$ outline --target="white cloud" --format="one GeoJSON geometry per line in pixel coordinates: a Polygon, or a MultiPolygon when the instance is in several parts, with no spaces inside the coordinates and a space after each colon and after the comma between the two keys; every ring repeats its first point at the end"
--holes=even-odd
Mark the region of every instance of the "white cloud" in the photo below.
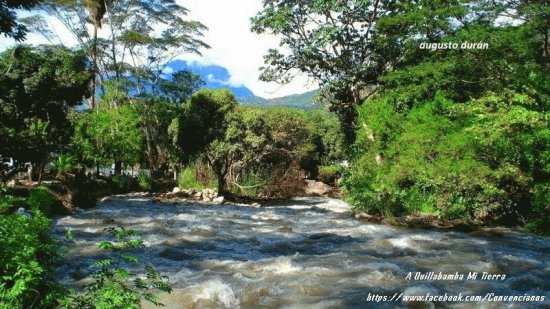
{"type": "MultiPolygon", "coordinates": [[[[230,79],[226,83],[233,86],[245,86],[258,96],[268,98],[278,97],[292,94],[305,92],[316,88],[316,84],[303,75],[296,77],[291,83],[284,85],[259,81],[259,69],[263,64],[263,56],[269,48],[278,47],[279,40],[273,35],[258,35],[250,31],[250,18],[262,9],[262,0],[254,0],[225,1],[220,0],[177,0],[179,4],[189,9],[189,19],[198,20],[210,28],[205,33],[204,41],[212,48],[202,51],[203,56],[193,55],[180,55],[179,59],[195,62],[204,65],[217,65],[225,67],[229,71],[230,79]]],[[[54,18],[49,17],[47,21],[66,46],[74,46],[76,41],[69,31],[63,27],[61,23],[54,18]]],[[[49,42],[41,36],[36,34],[28,34],[26,44],[42,44],[49,42]]],[[[16,43],[12,40],[0,36],[0,51],[5,50],[16,43]]]]}
{"type": "Polygon", "coordinates": [[[267,83],[258,81],[259,69],[263,64],[263,56],[269,48],[277,47],[279,42],[276,37],[269,35],[258,35],[250,31],[250,18],[262,9],[262,0],[223,1],[219,0],[178,0],[179,4],[190,10],[189,18],[200,21],[209,28],[204,37],[205,42],[210,45],[211,49],[203,51],[202,57],[195,55],[183,55],[179,58],[186,60],[192,60],[202,64],[215,64],[227,68],[231,77],[229,83],[234,86],[243,85],[249,88],[258,96],[269,98],[304,92],[315,88],[315,84],[310,81],[304,76],[297,77],[292,83],[282,86],[275,83],[267,83]]]}

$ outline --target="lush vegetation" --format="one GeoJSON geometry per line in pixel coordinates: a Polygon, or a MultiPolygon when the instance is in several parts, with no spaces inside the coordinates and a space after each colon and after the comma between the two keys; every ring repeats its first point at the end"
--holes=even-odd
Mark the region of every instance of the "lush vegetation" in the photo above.
{"type": "Polygon", "coordinates": [[[6,188],[0,185],[0,248],[0,266],[0,308],[15,308],[50,307],[56,303],[56,299],[59,295],[54,279],[55,263],[57,255],[50,229],[51,222],[43,213],[40,208],[47,206],[51,203],[50,196],[46,196],[40,188],[26,200],[17,199],[7,194],[6,188]],[[23,215],[15,212],[14,207],[20,207],[27,204],[33,206],[34,210],[32,215],[23,215]]]}
{"type": "Polygon", "coordinates": [[[88,86],[92,75],[88,69],[86,57],[82,52],[51,46],[46,46],[35,48],[20,46],[0,54],[0,69],[3,73],[0,77],[0,158],[13,158],[14,167],[8,171],[3,163],[0,167],[0,179],[5,180],[25,169],[26,163],[32,171],[28,175],[33,179],[40,179],[53,151],[61,153],[68,143],[72,134],[71,126],[68,116],[71,109],[82,102],[83,97],[88,94],[88,86]]]}
{"type": "MultiPolygon", "coordinates": [[[[7,188],[0,185],[0,244],[2,249],[0,253],[0,308],[53,308],[57,307],[72,308],[140,308],[142,299],[161,306],[158,297],[148,291],[153,289],[170,293],[171,289],[164,278],[151,266],[145,266],[145,278],[131,274],[125,267],[125,263],[138,263],[137,259],[129,254],[129,250],[145,248],[137,232],[119,227],[108,228],[107,231],[110,236],[100,242],[99,248],[112,253],[108,258],[95,262],[93,266],[97,269],[91,276],[96,281],[85,287],[83,292],[65,288],[55,281],[55,270],[59,255],[60,246],[51,235],[51,221],[45,213],[50,212],[52,205],[59,202],[46,188],[40,187],[31,190],[28,197],[24,199],[14,197],[7,194],[7,188]],[[25,206],[33,210],[23,210],[25,206]],[[128,286],[131,281],[133,287],[128,286]]],[[[72,238],[70,234],[66,236],[72,238]]]]}
{"type": "MultiPolygon", "coordinates": [[[[57,249],[51,237],[49,216],[64,209],[56,194],[66,194],[77,207],[94,205],[96,196],[88,193],[102,184],[111,188],[106,192],[153,191],[162,180],[183,188],[201,189],[214,186],[227,197],[237,195],[253,197],[287,197],[302,193],[306,177],[337,185],[342,177],[347,199],[357,211],[377,212],[387,216],[426,214],[442,218],[487,224],[523,225],[535,232],[550,234],[550,38],[550,7],[538,1],[475,1],[449,0],[427,1],[308,1],[286,0],[264,1],[264,7],[252,20],[252,29],[258,33],[271,32],[281,37],[281,49],[268,51],[262,80],[287,82],[298,71],[307,73],[321,85],[320,98],[330,104],[330,113],[321,108],[312,110],[277,107],[266,108],[239,105],[230,90],[197,90],[204,84],[197,75],[185,71],[166,73],[163,66],[181,52],[198,53],[208,46],[200,39],[206,28],[199,22],[186,20],[187,10],[173,1],[88,1],[62,1],[43,1],[44,12],[60,20],[77,38],[78,48],[19,45],[0,54],[0,243],[0,306],[14,308],[62,306],[85,308],[138,307],[142,298],[157,304],[159,300],[145,290],[152,288],[169,291],[164,279],[147,267],[148,280],[134,278],[132,290],[129,286],[130,275],[119,261],[134,262],[124,251],[143,247],[135,232],[110,228],[111,240],[101,243],[101,248],[114,253],[113,257],[97,262],[96,282],[80,293],[68,293],[57,286],[52,276],[57,249]],[[26,175],[31,185],[46,178],[59,180],[58,191],[40,185],[28,189],[26,198],[11,197],[3,184],[26,175]],[[420,43],[488,42],[489,49],[421,49],[420,43]],[[105,37],[97,37],[103,23],[113,30],[105,37]],[[343,160],[350,160],[349,169],[343,167],[343,160]],[[113,166],[112,172],[101,170],[113,166]]],[[[52,39],[54,35],[37,16],[18,21],[13,9],[33,7],[37,1],[25,1],[0,8],[0,33],[21,40],[27,31],[36,31],[52,39]]]]}
{"type": "Polygon", "coordinates": [[[393,71],[381,76],[382,89],[358,108],[359,120],[355,147],[356,158],[347,181],[348,199],[359,209],[380,212],[387,215],[426,213],[445,218],[458,218],[467,221],[513,225],[528,223],[528,227],[536,231],[548,233],[550,178],[550,125],[548,114],[550,99],[550,58],[543,50],[544,42],[538,34],[538,20],[531,20],[521,26],[479,24],[474,22],[453,34],[440,38],[443,42],[486,41],[492,47],[488,50],[449,50],[425,53],[416,58],[424,60],[405,63],[393,71]]]}

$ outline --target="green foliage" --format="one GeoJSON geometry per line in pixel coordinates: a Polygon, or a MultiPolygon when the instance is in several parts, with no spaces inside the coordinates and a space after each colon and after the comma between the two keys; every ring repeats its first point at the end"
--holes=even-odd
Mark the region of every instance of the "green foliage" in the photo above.
{"type": "Polygon", "coordinates": [[[317,180],[330,185],[334,185],[336,180],[341,177],[344,171],[343,167],[339,165],[330,165],[328,166],[320,166],[319,168],[319,172],[317,178],[317,180]]]}
{"type": "Polygon", "coordinates": [[[113,188],[114,192],[119,193],[126,193],[132,191],[135,187],[135,183],[133,179],[131,177],[118,175],[114,175],[111,179],[111,183],[113,184],[113,188]]]}
{"type": "Polygon", "coordinates": [[[178,187],[184,189],[182,188],[189,189],[203,189],[206,187],[197,179],[197,175],[195,166],[191,165],[181,170],[178,175],[177,179],[178,187]]]}
{"type": "MultiPolygon", "coordinates": [[[[211,154],[224,150],[220,146],[219,140],[223,138],[228,125],[228,120],[227,115],[233,111],[238,105],[233,94],[229,90],[225,89],[212,90],[204,89],[195,93],[187,103],[182,106],[182,115],[172,122],[169,129],[173,141],[177,148],[181,153],[182,161],[189,162],[196,158],[203,153],[208,152],[211,154]]],[[[223,180],[227,171],[227,163],[223,160],[218,160],[222,155],[211,156],[206,155],[209,164],[216,174],[218,179],[218,187],[221,193],[224,190],[225,184],[223,180]]]]}
{"type": "Polygon", "coordinates": [[[150,173],[145,172],[147,171],[141,171],[140,169],[138,176],[138,184],[141,190],[146,191],[151,191],[153,186],[153,182],[150,173]]]}
{"type": "Polygon", "coordinates": [[[56,172],[58,177],[62,176],[62,175],[67,173],[74,169],[76,164],[76,159],[74,156],[66,154],[61,154],[57,157],[57,161],[52,162],[53,167],[56,172]]]}
{"type": "Polygon", "coordinates": [[[22,169],[25,163],[31,162],[37,173],[41,174],[51,152],[63,152],[63,147],[68,144],[72,131],[72,127],[67,117],[69,109],[81,103],[83,98],[88,92],[88,85],[92,75],[88,67],[87,59],[82,51],[72,51],[67,49],[51,46],[45,46],[34,48],[22,46],[0,53],[0,85],[0,153],[2,157],[12,157],[15,161],[15,169],[22,169]]]}
{"type": "MultiPolygon", "coordinates": [[[[240,180],[253,181],[263,195],[288,195],[286,187],[294,189],[297,182],[302,182],[304,178],[296,174],[301,172],[301,167],[308,165],[310,160],[317,160],[316,149],[312,141],[313,133],[304,113],[284,108],[275,108],[271,109],[247,107],[240,107],[229,116],[228,125],[224,138],[216,141],[207,149],[207,155],[214,168],[218,177],[223,177],[223,181],[229,180],[230,187],[238,191],[242,191],[244,187],[240,180]],[[225,173],[219,173],[220,169],[223,172],[233,171],[228,180],[225,173]]],[[[218,182],[222,181],[218,178],[218,182]]]]}
{"type": "Polygon", "coordinates": [[[141,119],[136,106],[127,104],[115,108],[105,102],[93,110],[76,114],[74,118],[75,124],[75,133],[72,140],[73,149],[83,161],[89,161],[107,164],[114,162],[122,162],[128,164],[133,164],[138,163],[142,152],[143,142],[143,135],[140,129],[140,123],[141,119]]]}
{"type": "MultiPolygon", "coordinates": [[[[447,0],[425,1],[420,4],[407,1],[317,1],[277,0],[265,1],[262,9],[252,20],[252,30],[258,33],[272,33],[280,38],[280,49],[270,49],[264,59],[265,64],[260,79],[267,81],[285,82],[292,79],[297,71],[305,72],[322,86],[321,96],[330,103],[331,110],[337,114],[342,126],[348,144],[353,142],[356,117],[354,106],[362,103],[365,97],[379,84],[378,79],[381,75],[398,65],[422,59],[424,55],[419,55],[417,46],[419,41],[436,41],[445,34],[454,32],[463,25],[455,20],[482,18],[477,14],[467,11],[467,1],[447,0]]],[[[476,6],[470,5],[472,12],[476,6]]]]}
{"type": "Polygon", "coordinates": [[[125,229],[121,227],[111,227],[106,229],[113,241],[103,240],[97,245],[100,249],[112,253],[112,256],[95,262],[92,266],[98,270],[91,275],[96,281],[85,287],[84,293],[74,291],[67,297],[61,301],[61,305],[66,308],[98,308],[102,309],[131,308],[141,308],[141,299],[147,301],[157,306],[163,306],[158,297],[147,291],[154,289],[164,292],[170,293],[172,290],[165,277],[160,275],[154,268],[149,265],[145,267],[146,278],[132,275],[123,265],[130,263],[138,263],[136,256],[128,255],[128,251],[145,248],[136,231],[125,229]],[[134,283],[133,288],[129,287],[130,282],[134,283]]]}
{"type": "Polygon", "coordinates": [[[173,72],[171,80],[162,80],[160,83],[161,92],[160,97],[164,98],[172,102],[180,104],[186,102],[192,95],[196,91],[206,83],[201,80],[200,76],[192,73],[188,71],[178,71],[174,73],[173,72]]]}
{"type": "MultiPolygon", "coordinates": [[[[51,236],[51,223],[40,210],[41,206],[33,205],[34,211],[31,220],[17,213],[9,214],[0,214],[0,264],[0,308],[11,308],[52,307],[56,304],[57,290],[53,276],[55,269],[56,252],[53,240],[51,236]]],[[[0,192],[0,203],[10,199],[0,192]]]]}
{"type": "Polygon", "coordinates": [[[51,192],[49,189],[43,186],[39,186],[31,189],[28,196],[25,201],[28,206],[35,211],[38,210],[45,215],[49,217],[53,214],[59,211],[61,207],[60,202],[51,192]]]}
{"type": "MultiPolygon", "coordinates": [[[[548,16],[547,10],[535,4],[521,2],[498,5],[481,2],[462,7],[463,12],[454,12],[470,21],[435,33],[426,40],[419,35],[403,41],[403,58],[388,72],[384,72],[377,78],[378,92],[357,109],[359,115],[354,157],[350,175],[345,180],[349,201],[359,209],[375,211],[390,215],[425,212],[448,218],[460,218],[470,221],[503,223],[508,225],[529,223],[527,227],[542,233],[548,223],[547,194],[546,183],[549,176],[549,122],[547,113],[550,102],[548,53],[543,50],[548,41],[541,30],[548,26],[548,21],[541,21],[540,16],[548,16]],[[440,51],[421,50],[417,46],[420,41],[433,42],[488,42],[490,49],[478,50],[455,49],[440,51]],[[515,25],[493,22],[502,10],[514,10],[525,23],[515,25]]],[[[389,33],[388,39],[408,36],[426,25],[420,14],[389,14],[377,23],[378,30],[389,33]]],[[[414,4],[405,4],[404,11],[411,13],[429,8],[444,15],[458,8],[452,4],[448,7],[443,6],[444,1],[435,1],[424,8],[415,8],[414,4]]],[[[388,43],[385,38],[379,36],[377,44],[388,43]]]]}
{"type": "Polygon", "coordinates": [[[8,194],[8,189],[6,185],[4,183],[0,182],[0,213],[5,209],[9,207],[13,202],[14,201],[14,197],[8,194]]]}
{"type": "Polygon", "coordinates": [[[336,116],[334,114],[324,111],[312,111],[303,114],[306,118],[307,124],[311,133],[311,139],[316,148],[318,163],[326,165],[341,161],[346,157],[346,147],[344,134],[336,116]]]}
{"type": "Polygon", "coordinates": [[[181,110],[177,104],[159,99],[154,97],[150,97],[145,100],[139,100],[133,104],[137,105],[141,121],[140,125],[144,139],[143,156],[146,160],[147,165],[154,177],[161,176],[167,171],[168,167],[177,165],[180,161],[178,150],[172,139],[173,135],[169,129],[171,124],[175,118],[177,118],[181,110]]]}
{"type": "Polygon", "coordinates": [[[234,95],[228,89],[221,89],[215,90],[203,89],[193,94],[189,102],[182,106],[183,111],[178,124],[178,131],[174,137],[179,148],[185,157],[190,158],[205,150],[206,147],[215,140],[222,137],[227,126],[226,117],[237,105],[234,95]]]}
{"type": "Polygon", "coordinates": [[[523,218],[538,216],[536,199],[532,192],[533,185],[546,178],[548,174],[548,121],[544,113],[538,112],[532,98],[509,90],[499,95],[490,93],[479,99],[463,104],[454,104],[440,95],[432,101],[414,107],[406,114],[394,114],[389,100],[381,99],[370,102],[359,109],[359,119],[365,123],[358,134],[359,155],[346,182],[349,193],[348,200],[361,209],[374,210],[387,214],[426,212],[448,218],[515,223],[523,218]]]}
{"type": "MultiPolygon", "coordinates": [[[[146,3],[132,0],[110,1],[84,0],[53,0],[42,3],[43,11],[61,22],[88,53],[89,59],[97,59],[97,80],[100,87],[106,81],[125,82],[129,95],[144,97],[149,90],[156,95],[162,94],[160,83],[164,80],[162,71],[167,63],[176,56],[186,53],[200,54],[200,50],[210,47],[200,39],[207,28],[199,22],[187,19],[188,10],[173,0],[155,0],[146,3]],[[92,33],[103,25],[109,29],[109,37],[100,40],[92,33]],[[108,11],[108,19],[103,15],[108,11]]],[[[36,27],[38,32],[53,41],[62,41],[66,38],[56,37],[48,27],[36,27]]]]}

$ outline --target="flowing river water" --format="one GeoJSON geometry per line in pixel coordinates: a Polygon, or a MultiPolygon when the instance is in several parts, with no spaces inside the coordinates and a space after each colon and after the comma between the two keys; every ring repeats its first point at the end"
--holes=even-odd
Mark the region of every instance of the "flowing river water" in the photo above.
{"type": "MultiPolygon", "coordinates": [[[[256,207],[229,204],[219,205],[188,203],[160,204],[147,197],[126,196],[100,203],[93,209],[81,210],[56,220],[56,232],[60,238],[71,229],[74,239],[66,242],[66,260],[62,261],[57,275],[64,283],[77,286],[89,283],[90,265],[105,255],[95,245],[105,237],[104,227],[118,225],[141,232],[146,248],[132,252],[143,263],[149,264],[168,277],[174,291],[170,294],[158,294],[167,308],[404,308],[412,307],[427,308],[453,307],[472,308],[550,308],[550,239],[504,229],[492,236],[453,232],[405,229],[354,220],[348,205],[336,199],[311,197],[297,198],[276,205],[256,207]],[[409,295],[427,295],[453,295],[508,296],[517,295],[546,296],[543,302],[498,302],[486,300],[482,302],[429,302],[417,303],[403,302],[403,297],[409,295]],[[505,275],[505,280],[482,280],[482,272],[505,275]],[[435,280],[438,273],[463,276],[462,280],[435,280]],[[399,301],[375,302],[383,297],[400,297],[399,301]],[[466,279],[469,272],[479,272],[475,281],[466,279]]],[[[129,266],[135,273],[144,267],[129,266]]]]}

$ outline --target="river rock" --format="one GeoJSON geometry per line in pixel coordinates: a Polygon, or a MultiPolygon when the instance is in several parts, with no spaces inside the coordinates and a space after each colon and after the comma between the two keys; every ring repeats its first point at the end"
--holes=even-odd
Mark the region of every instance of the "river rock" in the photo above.
{"type": "Polygon", "coordinates": [[[197,192],[194,194],[194,197],[198,199],[202,198],[203,194],[203,192],[201,191],[197,192]]]}
{"type": "Polygon", "coordinates": [[[306,180],[305,194],[307,195],[320,196],[325,196],[332,191],[331,187],[324,183],[313,180],[306,180]]]}
{"type": "Polygon", "coordinates": [[[223,196],[219,196],[213,199],[214,204],[215,203],[218,204],[222,204],[226,201],[225,200],[223,196]]]}
{"type": "Polygon", "coordinates": [[[178,187],[174,187],[172,191],[172,193],[177,193],[181,192],[181,189],[178,187]]]}

